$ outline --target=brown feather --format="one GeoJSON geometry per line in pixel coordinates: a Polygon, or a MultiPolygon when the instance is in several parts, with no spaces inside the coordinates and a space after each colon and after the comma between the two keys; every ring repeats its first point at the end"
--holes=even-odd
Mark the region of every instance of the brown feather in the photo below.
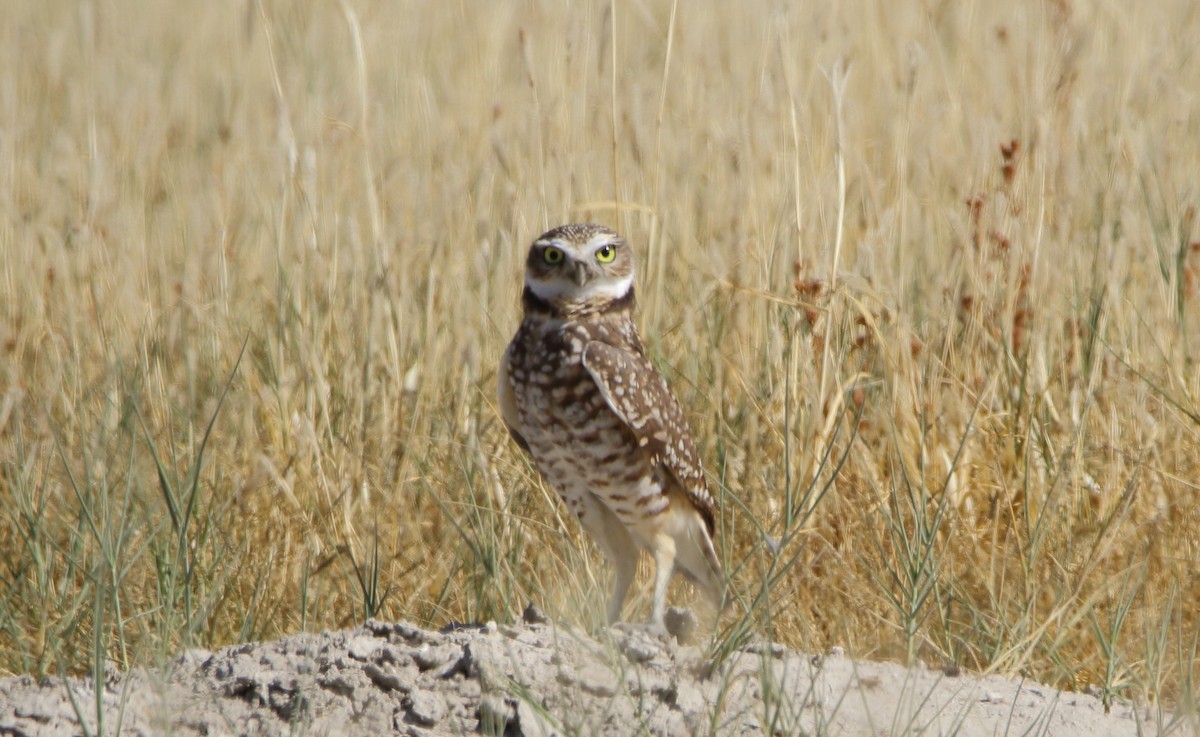
{"type": "Polygon", "coordinates": [[[698,453],[692,440],[680,405],[653,364],[643,354],[630,352],[599,341],[590,341],[584,349],[584,365],[602,393],[608,405],[636,437],[643,454],[652,465],[662,467],[672,476],[703,518],[710,535],[714,530],[714,511],[712,498],[708,491],[698,453]]]}

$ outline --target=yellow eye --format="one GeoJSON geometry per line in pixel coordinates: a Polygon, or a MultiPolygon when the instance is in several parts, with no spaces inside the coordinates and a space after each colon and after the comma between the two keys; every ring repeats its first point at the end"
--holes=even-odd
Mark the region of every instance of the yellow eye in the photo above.
{"type": "Polygon", "coordinates": [[[615,260],[616,252],[616,248],[610,244],[606,244],[598,249],[595,253],[596,260],[601,263],[610,263],[615,260]]]}
{"type": "Polygon", "coordinates": [[[543,258],[546,264],[556,265],[562,262],[564,258],[564,254],[562,250],[556,247],[551,246],[546,248],[543,252],[543,258]]]}

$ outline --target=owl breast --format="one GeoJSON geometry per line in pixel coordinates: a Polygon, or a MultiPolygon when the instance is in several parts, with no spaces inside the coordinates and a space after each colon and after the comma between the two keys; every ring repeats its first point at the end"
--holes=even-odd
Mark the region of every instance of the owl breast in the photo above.
{"type": "Polygon", "coordinates": [[[589,509],[589,495],[593,495],[627,525],[637,530],[643,521],[667,509],[662,474],[645,459],[634,436],[611,408],[582,362],[583,351],[589,340],[620,338],[611,332],[584,325],[543,325],[525,323],[513,345],[522,347],[510,355],[509,375],[520,417],[520,432],[541,475],[560,494],[572,512],[583,520],[589,509]]]}

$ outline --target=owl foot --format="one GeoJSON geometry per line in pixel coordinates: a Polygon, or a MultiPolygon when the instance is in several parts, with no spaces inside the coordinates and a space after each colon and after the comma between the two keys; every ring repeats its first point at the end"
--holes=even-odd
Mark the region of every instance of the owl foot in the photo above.
{"type": "Polygon", "coordinates": [[[693,644],[700,627],[700,621],[692,609],[671,607],[667,609],[661,620],[651,619],[643,623],[618,622],[611,625],[612,629],[626,635],[646,635],[667,643],[684,645],[693,644]]]}

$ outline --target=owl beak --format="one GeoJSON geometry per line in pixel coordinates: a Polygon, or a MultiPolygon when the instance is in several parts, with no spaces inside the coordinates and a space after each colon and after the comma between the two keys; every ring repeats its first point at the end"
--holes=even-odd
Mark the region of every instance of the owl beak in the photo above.
{"type": "Polygon", "coordinates": [[[574,266],[571,276],[576,285],[582,287],[587,282],[588,278],[587,265],[578,261],[574,266]]]}

